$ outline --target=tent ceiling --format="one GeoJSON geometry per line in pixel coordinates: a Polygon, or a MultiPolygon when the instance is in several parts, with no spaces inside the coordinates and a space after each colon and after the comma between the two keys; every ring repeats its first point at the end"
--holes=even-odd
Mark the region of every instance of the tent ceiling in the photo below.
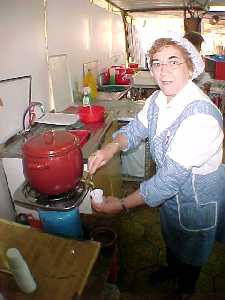
{"type": "Polygon", "coordinates": [[[158,10],[182,10],[189,5],[198,9],[202,9],[203,10],[207,9],[208,5],[225,5],[224,0],[108,0],[108,2],[123,10],[127,12],[140,12],[158,10]]]}

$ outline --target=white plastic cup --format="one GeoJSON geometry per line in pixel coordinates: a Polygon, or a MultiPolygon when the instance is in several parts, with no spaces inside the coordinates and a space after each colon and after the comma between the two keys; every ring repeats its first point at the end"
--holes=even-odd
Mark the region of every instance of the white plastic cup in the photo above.
{"type": "Polygon", "coordinates": [[[101,189],[95,189],[91,191],[90,194],[91,197],[95,203],[102,203],[103,201],[103,190],[101,189]]]}

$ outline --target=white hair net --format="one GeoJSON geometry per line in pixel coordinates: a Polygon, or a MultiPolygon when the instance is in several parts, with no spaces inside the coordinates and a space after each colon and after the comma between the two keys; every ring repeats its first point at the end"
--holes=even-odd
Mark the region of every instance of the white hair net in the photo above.
{"type": "Polygon", "coordinates": [[[162,38],[169,38],[185,49],[189,54],[193,64],[193,70],[192,79],[194,79],[196,78],[204,71],[205,65],[202,58],[200,54],[193,44],[183,37],[177,33],[169,31],[165,33],[164,33],[157,37],[155,39],[150,46],[150,48],[151,48],[156,40],[162,38]]]}

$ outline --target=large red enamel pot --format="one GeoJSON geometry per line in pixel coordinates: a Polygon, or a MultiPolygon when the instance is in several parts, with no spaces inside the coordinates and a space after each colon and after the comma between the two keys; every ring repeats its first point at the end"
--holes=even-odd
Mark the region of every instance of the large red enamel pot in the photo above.
{"type": "Polygon", "coordinates": [[[41,193],[52,195],[56,195],[67,192],[75,187],[81,179],[83,172],[83,160],[82,153],[77,140],[75,136],[68,132],[64,131],[49,131],[35,136],[26,141],[22,148],[23,160],[23,168],[25,177],[32,187],[41,193]]]}

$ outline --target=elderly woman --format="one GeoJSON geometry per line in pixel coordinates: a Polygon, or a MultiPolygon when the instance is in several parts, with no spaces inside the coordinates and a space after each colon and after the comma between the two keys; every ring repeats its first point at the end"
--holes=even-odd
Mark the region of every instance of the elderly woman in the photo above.
{"type": "Polygon", "coordinates": [[[151,156],[157,165],[156,175],[141,183],[139,190],[122,199],[107,196],[102,204],[97,204],[92,200],[92,206],[97,212],[110,213],[117,213],[146,203],[149,207],[159,207],[162,233],[166,245],[168,267],[161,270],[152,276],[151,282],[161,281],[173,277],[177,278],[179,292],[183,294],[190,294],[194,292],[196,284],[202,265],[206,263],[216,239],[225,241],[225,222],[222,213],[224,209],[225,170],[222,164],[223,140],[223,123],[221,113],[205,94],[192,82],[205,68],[201,57],[195,47],[187,39],[170,34],[155,41],[149,52],[151,71],[160,89],[148,98],[144,107],[133,121],[115,133],[113,141],[92,155],[89,159],[89,169],[92,175],[100,167],[105,164],[118,152],[134,148],[145,138],[149,139],[151,156]]]}

